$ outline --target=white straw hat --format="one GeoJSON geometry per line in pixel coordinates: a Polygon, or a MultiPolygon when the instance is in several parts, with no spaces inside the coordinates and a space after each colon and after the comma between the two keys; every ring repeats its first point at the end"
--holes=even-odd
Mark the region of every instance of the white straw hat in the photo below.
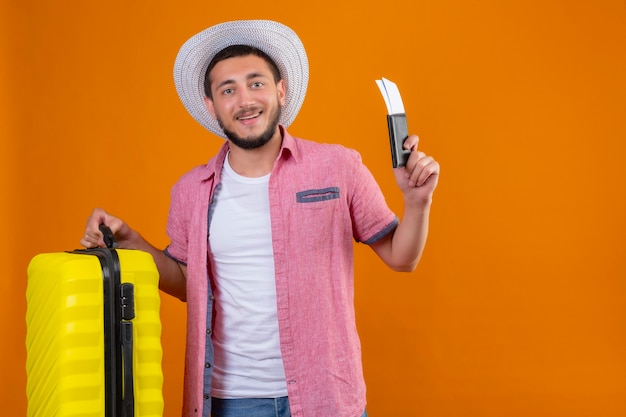
{"type": "Polygon", "coordinates": [[[217,53],[228,46],[237,45],[246,45],[254,47],[266,53],[276,64],[285,83],[286,95],[279,122],[286,127],[292,123],[302,106],[308,85],[308,59],[301,41],[295,32],[283,24],[268,20],[242,20],[222,23],[211,27],[195,35],[185,42],[179,51],[174,66],[174,79],[177,92],[183,104],[194,119],[211,132],[225,139],[224,132],[205,107],[204,78],[209,63],[217,53]]]}

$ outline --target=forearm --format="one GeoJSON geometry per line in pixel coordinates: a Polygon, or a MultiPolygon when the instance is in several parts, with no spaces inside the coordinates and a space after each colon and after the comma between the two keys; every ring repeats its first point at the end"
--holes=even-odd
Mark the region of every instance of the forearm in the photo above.
{"type": "Polygon", "coordinates": [[[391,250],[391,266],[394,270],[405,271],[409,272],[414,270],[419,262],[423,253],[426,243],[429,229],[430,203],[422,207],[410,207],[406,206],[401,220],[392,237],[391,250]]]}
{"type": "Polygon", "coordinates": [[[392,269],[399,272],[411,272],[415,269],[422,255],[427,239],[429,226],[430,206],[430,202],[423,205],[414,205],[406,204],[403,215],[398,225],[394,231],[384,238],[371,246],[381,259],[392,269]]]}
{"type": "MultiPolygon", "coordinates": [[[[401,220],[394,232],[373,249],[393,270],[410,272],[415,269],[422,255],[428,235],[430,210],[434,191],[437,185],[440,171],[439,164],[431,157],[426,155],[422,152],[415,150],[409,157],[406,167],[393,169],[396,180],[404,199],[404,212],[401,220]]],[[[405,142],[406,149],[417,149],[417,136],[411,135],[405,142]]]]}
{"type": "Polygon", "coordinates": [[[155,247],[143,238],[139,233],[132,231],[128,239],[119,242],[120,246],[144,251],[151,254],[155,262],[159,275],[159,289],[166,293],[178,298],[184,302],[186,299],[186,268],[168,256],[161,250],[155,247]]]}

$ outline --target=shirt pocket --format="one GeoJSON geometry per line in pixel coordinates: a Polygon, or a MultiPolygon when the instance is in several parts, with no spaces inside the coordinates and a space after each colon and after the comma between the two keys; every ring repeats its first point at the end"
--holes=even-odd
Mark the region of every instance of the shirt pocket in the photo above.
{"type": "Polygon", "coordinates": [[[307,209],[322,209],[328,206],[332,201],[340,198],[340,191],[339,187],[325,187],[327,188],[305,190],[296,193],[296,201],[299,207],[307,209]]]}
{"type": "Polygon", "coordinates": [[[350,237],[352,228],[348,210],[346,210],[344,202],[345,196],[341,195],[339,186],[313,189],[307,189],[296,193],[296,202],[287,215],[293,221],[289,229],[290,237],[300,255],[310,257],[309,261],[316,263],[321,259],[331,259],[342,244],[344,235],[350,237]]]}

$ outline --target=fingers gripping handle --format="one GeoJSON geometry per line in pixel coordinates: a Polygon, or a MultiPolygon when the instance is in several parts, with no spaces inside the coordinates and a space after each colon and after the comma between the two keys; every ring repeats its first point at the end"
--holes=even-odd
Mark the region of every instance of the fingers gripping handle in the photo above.
{"type": "Polygon", "coordinates": [[[115,240],[114,234],[113,233],[109,227],[103,223],[98,226],[100,230],[103,234],[103,238],[107,248],[110,248],[115,249],[119,247],[118,243],[115,240]]]}

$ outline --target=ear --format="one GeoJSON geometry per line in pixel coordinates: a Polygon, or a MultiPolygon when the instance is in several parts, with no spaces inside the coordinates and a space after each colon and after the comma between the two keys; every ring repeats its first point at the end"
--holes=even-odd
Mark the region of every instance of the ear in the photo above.
{"type": "Polygon", "coordinates": [[[286,98],[285,84],[283,79],[281,79],[276,85],[278,93],[279,100],[281,107],[285,105],[285,96],[286,98]]]}
{"type": "Polygon", "coordinates": [[[205,96],[204,99],[204,103],[207,109],[214,119],[216,119],[216,115],[215,113],[213,101],[208,97],[205,96]]]}

